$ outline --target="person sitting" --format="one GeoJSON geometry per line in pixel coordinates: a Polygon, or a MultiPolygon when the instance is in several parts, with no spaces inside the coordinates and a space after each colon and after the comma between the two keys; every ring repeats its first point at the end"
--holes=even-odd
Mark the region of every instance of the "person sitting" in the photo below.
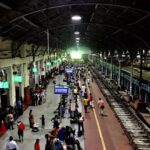
{"type": "Polygon", "coordinates": [[[61,141],[64,141],[65,140],[65,136],[66,130],[64,127],[61,127],[58,132],[57,138],[61,141]]]}
{"type": "Polygon", "coordinates": [[[81,148],[79,140],[75,138],[75,129],[74,131],[71,127],[67,126],[66,127],[66,136],[65,141],[67,145],[72,145],[73,147],[73,149],[75,149],[75,145],[77,145],[78,150],[79,150],[83,149],[81,148]]]}

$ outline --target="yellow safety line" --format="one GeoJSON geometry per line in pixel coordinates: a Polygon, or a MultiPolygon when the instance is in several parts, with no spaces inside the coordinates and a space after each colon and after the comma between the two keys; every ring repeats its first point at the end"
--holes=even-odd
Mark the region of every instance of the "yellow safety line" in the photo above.
{"type": "MultiPolygon", "coordinates": [[[[100,126],[96,112],[94,106],[93,109],[94,115],[96,122],[96,123],[98,130],[101,141],[103,150],[106,150],[106,148],[104,140],[100,126]]],[[[90,90],[88,86],[87,86],[89,93],[90,91],[90,90]]]]}
{"type": "Polygon", "coordinates": [[[96,122],[99,134],[101,141],[103,149],[104,150],[106,150],[106,148],[104,140],[100,126],[99,122],[98,121],[97,115],[95,109],[93,107],[93,110],[96,122]]]}

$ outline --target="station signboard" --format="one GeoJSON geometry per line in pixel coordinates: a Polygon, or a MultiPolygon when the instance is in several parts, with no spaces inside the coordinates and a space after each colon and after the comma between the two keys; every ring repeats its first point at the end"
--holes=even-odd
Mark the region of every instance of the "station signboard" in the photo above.
{"type": "Polygon", "coordinates": [[[36,73],[37,71],[38,73],[38,69],[36,68],[32,68],[32,72],[36,73]]]}
{"type": "Polygon", "coordinates": [[[8,89],[9,87],[9,83],[6,81],[1,81],[0,84],[0,88],[8,89]]]}
{"type": "Polygon", "coordinates": [[[60,86],[56,85],[54,88],[54,94],[68,94],[68,87],[66,86],[58,85],[60,86]]]}
{"type": "Polygon", "coordinates": [[[51,66],[51,62],[47,62],[46,64],[47,66],[51,66]]]}
{"type": "Polygon", "coordinates": [[[70,74],[74,73],[73,72],[73,69],[67,69],[66,68],[65,73],[70,74]]]}
{"type": "Polygon", "coordinates": [[[13,77],[14,81],[14,82],[18,82],[22,83],[22,76],[16,75],[13,77]]]}

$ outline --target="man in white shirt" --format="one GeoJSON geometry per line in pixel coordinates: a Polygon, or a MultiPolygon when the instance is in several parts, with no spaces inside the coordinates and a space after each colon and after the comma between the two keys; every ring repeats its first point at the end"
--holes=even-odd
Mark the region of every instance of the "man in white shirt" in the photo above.
{"type": "Polygon", "coordinates": [[[86,88],[84,84],[81,86],[82,96],[83,98],[84,96],[85,90],[86,88]]]}
{"type": "Polygon", "coordinates": [[[11,137],[10,135],[9,140],[6,146],[6,150],[19,150],[18,147],[17,143],[14,141],[12,135],[11,137]]]}

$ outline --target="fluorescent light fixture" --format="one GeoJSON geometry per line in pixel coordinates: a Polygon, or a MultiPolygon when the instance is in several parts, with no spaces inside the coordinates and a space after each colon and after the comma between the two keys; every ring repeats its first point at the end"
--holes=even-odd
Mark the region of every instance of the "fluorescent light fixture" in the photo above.
{"type": "Polygon", "coordinates": [[[79,43],[79,41],[76,41],[76,43],[79,43]]]}
{"type": "Polygon", "coordinates": [[[80,40],[79,36],[78,38],[77,36],[76,40],[80,40]]]}
{"type": "Polygon", "coordinates": [[[77,31],[73,33],[76,35],[79,35],[81,33],[77,31]]]}
{"type": "Polygon", "coordinates": [[[72,54],[71,52],[71,58],[74,59],[81,59],[82,55],[81,57],[81,53],[77,52],[73,52],[72,54]]]}
{"type": "Polygon", "coordinates": [[[75,16],[72,16],[72,20],[75,21],[80,21],[81,20],[81,16],[77,15],[73,15],[75,16]]]}

